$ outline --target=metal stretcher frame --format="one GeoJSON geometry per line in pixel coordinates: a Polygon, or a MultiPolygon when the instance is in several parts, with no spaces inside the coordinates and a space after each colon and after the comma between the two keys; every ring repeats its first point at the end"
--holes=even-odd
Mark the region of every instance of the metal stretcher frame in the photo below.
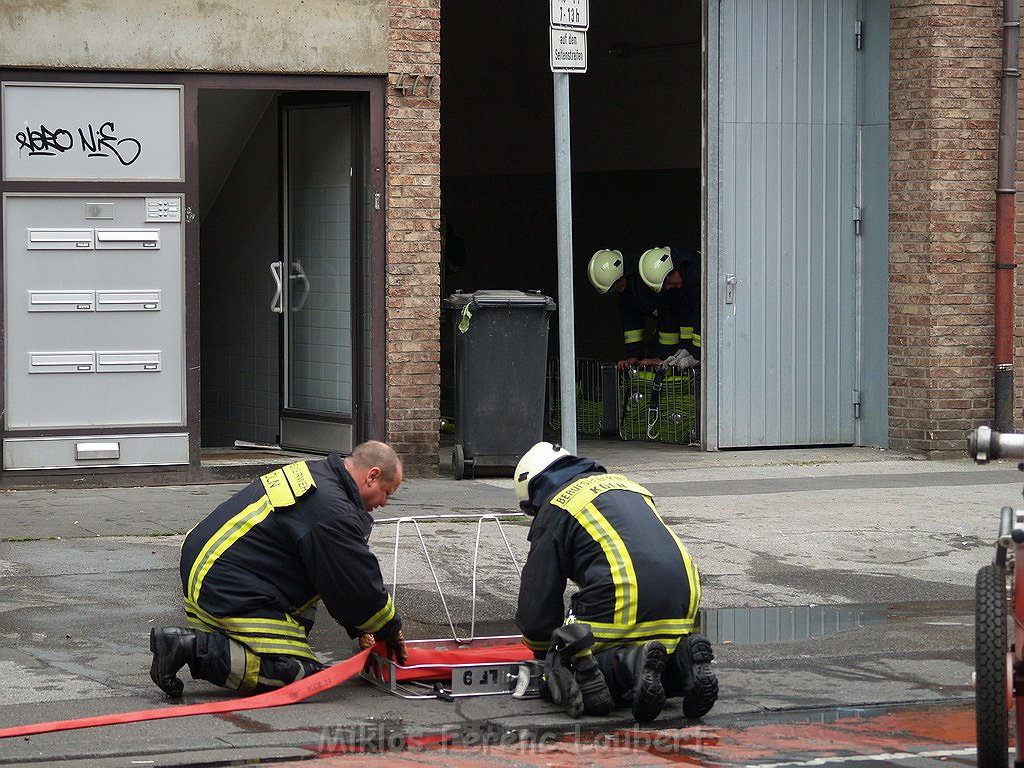
{"type": "MultiPolygon", "coordinates": [[[[413,527],[442,604],[451,632],[451,638],[406,641],[410,649],[448,650],[453,646],[463,648],[478,648],[519,643],[519,635],[476,637],[475,631],[478,569],[481,537],[485,522],[493,522],[518,576],[522,570],[500,521],[524,517],[521,512],[476,514],[444,514],[380,518],[374,525],[395,524],[395,533],[391,591],[393,599],[397,591],[400,545],[402,525],[407,523],[413,527]],[[477,521],[471,575],[471,609],[469,637],[461,637],[458,631],[421,529],[421,523],[440,521],[477,521]]],[[[489,695],[510,695],[515,688],[520,677],[521,662],[469,663],[438,663],[401,665],[372,651],[361,674],[362,678],[398,697],[410,699],[435,699],[452,700],[459,697],[489,695]],[[437,670],[436,678],[430,670],[437,670]]],[[[531,690],[526,696],[536,695],[531,690]]]]}
{"type": "Polygon", "coordinates": [[[521,568],[501,524],[501,519],[523,518],[523,514],[519,512],[489,513],[478,515],[446,514],[383,518],[375,521],[375,525],[395,523],[395,534],[391,589],[392,597],[396,597],[397,587],[401,527],[403,523],[410,523],[414,528],[443,607],[452,633],[452,640],[458,643],[470,643],[476,639],[475,630],[478,562],[482,529],[485,521],[493,521],[518,576],[521,576],[521,568]],[[457,631],[444,593],[429,553],[420,525],[420,521],[437,521],[439,520],[477,520],[477,525],[471,577],[471,615],[469,636],[465,638],[460,637],[457,631]]]}
{"type": "MultiPolygon", "coordinates": [[[[396,696],[407,699],[439,699],[449,701],[462,697],[479,696],[511,695],[521,680],[521,668],[530,663],[522,661],[513,661],[449,663],[440,662],[399,665],[395,660],[371,652],[366,665],[360,674],[363,679],[396,696]]],[[[470,647],[474,649],[513,644],[520,641],[519,635],[476,638],[470,647]]],[[[422,649],[433,651],[451,650],[451,640],[407,640],[409,650],[422,649]]],[[[527,680],[522,683],[523,698],[534,698],[538,693],[536,689],[525,690],[531,668],[527,665],[527,680]]]]}

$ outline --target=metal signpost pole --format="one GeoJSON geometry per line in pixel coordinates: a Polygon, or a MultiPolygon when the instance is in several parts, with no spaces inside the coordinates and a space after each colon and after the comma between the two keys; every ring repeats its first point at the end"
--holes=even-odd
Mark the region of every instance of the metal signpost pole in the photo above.
{"type": "Polygon", "coordinates": [[[589,26],[589,0],[549,0],[550,22],[550,62],[553,75],[555,154],[555,174],[559,324],[559,391],[562,446],[574,455],[577,451],[577,420],[574,318],[572,223],[569,93],[569,72],[586,72],[586,31],[589,26]]]}
{"type": "Polygon", "coordinates": [[[558,316],[560,367],[559,365],[561,433],[561,445],[572,454],[577,453],[577,413],[575,391],[575,355],[573,285],[571,174],[569,119],[569,74],[556,71],[553,75],[554,96],[555,170],[557,251],[559,309],[558,316]]]}

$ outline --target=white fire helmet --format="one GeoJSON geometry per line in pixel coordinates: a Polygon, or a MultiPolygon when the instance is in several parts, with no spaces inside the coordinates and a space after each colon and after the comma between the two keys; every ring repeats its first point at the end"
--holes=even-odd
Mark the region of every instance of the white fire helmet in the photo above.
{"type": "Polygon", "coordinates": [[[660,293],[666,276],[673,271],[674,267],[671,255],[671,249],[667,247],[649,249],[641,255],[639,265],[639,272],[644,283],[654,291],[660,293]]]}
{"type": "Polygon", "coordinates": [[[560,458],[573,455],[558,444],[543,441],[537,443],[525,453],[518,463],[514,475],[514,487],[521,509],[529,514],[535,514],[536,510],[530,503],[529,490],[529,484],[532,479],[540,474],[560,458]]]}
{"type": "Polygon", "coordinates": [[[617,250],[602,249],[594,253],[588,264],[588,278],[595,289],[601,294],[607,293],[618,279],[623,276],[624,266],[623,257],[621,252],[617,250]]]}

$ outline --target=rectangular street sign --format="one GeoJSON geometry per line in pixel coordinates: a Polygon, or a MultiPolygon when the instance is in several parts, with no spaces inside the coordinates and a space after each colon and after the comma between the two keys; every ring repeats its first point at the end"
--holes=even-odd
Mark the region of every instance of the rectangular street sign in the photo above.
{"type": "Polygon", "coordinates": [[[587,64],[586,32],[573,30],[550,28],[550,64],[552,72],[582,73],[586,72],[587,64]]]}
{"type": "Polygon", "coordinates": [[[554,28],[579,30],[586,31],[589,27],[589,0],[550,0],[550,25],[554,28]]]}

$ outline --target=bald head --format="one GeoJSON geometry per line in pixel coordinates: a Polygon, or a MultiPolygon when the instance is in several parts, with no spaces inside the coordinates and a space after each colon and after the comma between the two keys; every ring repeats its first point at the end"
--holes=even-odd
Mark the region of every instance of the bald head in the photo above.
{"type": "Polygon", "coordinates": [[[395,451],[388,445],[382,442],[371,440],[357,445],[349,456],[344,459],[345,468],[356,483],[365,508],[368,511],[380,506],[384,506],[402,481],[403,473],[402,463],[395,451]]]}

